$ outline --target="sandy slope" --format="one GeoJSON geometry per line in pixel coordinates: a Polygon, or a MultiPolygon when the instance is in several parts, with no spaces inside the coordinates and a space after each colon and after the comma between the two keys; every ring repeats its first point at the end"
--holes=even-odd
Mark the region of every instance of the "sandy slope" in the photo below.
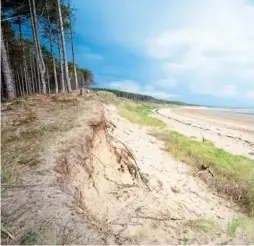
{"type": "MultiPolygon", "coordinates": [[[[190,175],[188,166],[173,159],[168,153],[163,151],[163,144],[148,134],[149,129],[133,124],[119,116],[117,109],[113,106],[107,106],[92,100],[82,101],[78,116],[74,122],[78,126],[62,133],[58,132],[53,139],[41,143],[41,151],[42,159],[41,163],[33,167],[22,167],[19,178],[20,183],[6,189],[2,197],[2,215],[7,220],[5,223],[16,238],[16,243],[21,241],[20,236],[43,227],[47,232],[40,235],[36,244],[176,244],[206,244],[243,244],[250,241],[243,236],[232,238],[227,234],[228,223],[235,218],[243,217],[238,208],[228,200],[220,197],[215,193],[207,188],[206,184],[197,178],[190,175]],[[216,226],[209,226],[208,231],[201,223],[208,222],[214,222],[216,226]]],[[[40,117],[43,122],[48,119],[51,111],[45,111],[43,107],[40,117]]]]}
{"type": "MultiPolygon", "coordinates": [[[[207,188],[207,186],[200,180],[195,178],[189,174],[188,166],[175,160],[167,153],[163,151],[163,144],[158,142],[155,138],[147,134],[147,130],[139,126],[135,125],[120,117],[115,109],[111,107],[109,111],[111,119],[117,127],[114,131],[114,136],[122,141],[133,150],[139,167],[142,172],[148,175],[148,177],[152,191],[136,189],[135,193],[131,192],[130,198],[125,200],[125,206],[115,215],[119,223],[123,222],[127,224],[127,228],[123,231],[123,235],[139,235],[139,243],[157,243],[161,244],[166,243],[181,243],[182,238],[188,238],[189,243],[212,243],[223,242],[227,237],[225,233],[228,223],[232,219],[242,215],[236,212],[232,203],[218,196],[207,188]],[[218,224],[220,233],[215,236],[210,236],[196,231],[190,226],[191,220],[204,219],[211,220],[218,224]],[[131,225],[131,223],[141,223],[141,225],[131,225]],[[160,219],[167,217],[170,219],[160,219]]],[[[124,192],[120,195],[124,196],[124,192]]]]}
{"type": "Polygon", "coordinates": [[[236,154],[240,154],[248,157],[254,159],[254,155],[249,154],[254,151],[254,119],[247,119],[236,117],[229,116],[215,115],[209,114],[199,108],[176,108],[174,109],[166,108],[158,110],[155,116],[160,119],[167,123],[168,127],[173,130],[175,130],[187,136],[195,137],[200,140],[204,137],[204,138],[214,142],[216,146],[224,149],[232,153],[236,154]]]}

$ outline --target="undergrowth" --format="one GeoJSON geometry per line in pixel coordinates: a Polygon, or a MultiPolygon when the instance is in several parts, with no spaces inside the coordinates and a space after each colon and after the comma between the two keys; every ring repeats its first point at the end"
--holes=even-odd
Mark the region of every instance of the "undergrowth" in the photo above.
{"type": "Polygon", "coordinates": [[[78,123],[73,120],[79,115],[79,111],[83,107],[79,100],[82,100],[73,95],[59,95],[47,96],[38,95],[14,100],[10,100],[5,104],[2,105],[2,109],[1,148],[1,183],[12,183],[17,181],[18,175],[21,165],[32,166],[36,166],[41,160],[40,154],[42,143],[57,136],[61,132],[66,132],[73,128],[80,127],[78,123]]]}

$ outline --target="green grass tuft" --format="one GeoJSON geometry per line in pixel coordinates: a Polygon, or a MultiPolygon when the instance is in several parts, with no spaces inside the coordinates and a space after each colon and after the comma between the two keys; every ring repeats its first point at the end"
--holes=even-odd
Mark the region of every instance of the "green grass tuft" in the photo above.
{"type": "Polygon", "coordinates": [[[148,106],[125,106],[119,105],[118,108],[120,112],[121,115],[126,118],[133,123],[148,126],[161,127],[165,127],[166,125],[164,122],[158,119],[154,118],[148,115],[152,114],[152,110],[155,109],[156,109],[156,107],[148,106]]]}
{"type": "Polygon", "coordinates": [[[230,236],[234,237],[240,234],[245,236],[245,237],[249,238],[251,242],[254,242],[254,225],[253,221],[250,220],[246,218],[240,218],[238,219],[233,219],[230,223],[229,221],[227,232],[230,236]]]}
{"type": "Polygon", "coordinates": [[[3,167],[0,169],[1,173],[1,183],[11,183],[12,181],[11,174],[9,170],[3,167]]]}
{"type": "Polygon", "coordinates": [[[214,222],[209,220],[202,219],[199,219],[191,221],[191,227],[196,230],[202,232],[209,234],[211,234],[216,233],[219,229],[218,225],[214,222]]]}

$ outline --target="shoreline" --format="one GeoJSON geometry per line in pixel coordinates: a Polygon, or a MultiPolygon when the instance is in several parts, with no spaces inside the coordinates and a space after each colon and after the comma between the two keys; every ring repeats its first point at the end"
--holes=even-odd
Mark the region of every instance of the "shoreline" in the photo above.
{"type": "Polygon", "coordinates": [[[245,156],[249,158],[254,159],[254,138],[254,119],[245,117],[240,118],[232,116],[227,116],[219,114],[210,114],[204,110],[210,109],[206,107],[183,107],[179,108],[167,108],[159,109],[155,117],[165,122],[168,126],[170,130],[174,130],[187,136],[195,138],[200,141],[204,138],[214,143],[218,148],[222,148],[231,153],[245,156]]]}
{"type": "MultiPolygon", "coordinates": [[[[200,108],[177,108],[179,109],[174,109],[174,112],[185,117],[202,119],[203,120],[217,124],[218,124],[222,123],[225,127],[249,131],[250,132],[254,132],[254,118],[250,117],[246,117],[238,115],[231,115],[211,113],[208,108],[198,109],[200,108]]],[[[224,111],[224,109],[216,109],[216,111],[224,111]]],[[[228,109],[226,110],[225,108],[225,111],[231,112],[235,112],[233,111],[228,109]]]]}

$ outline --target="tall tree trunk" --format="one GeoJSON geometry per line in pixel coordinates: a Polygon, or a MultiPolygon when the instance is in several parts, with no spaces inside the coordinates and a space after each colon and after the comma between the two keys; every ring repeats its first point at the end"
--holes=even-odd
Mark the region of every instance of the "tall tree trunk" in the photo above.
{"type": "Polygon", "coordinates": [[[25,81],[27,92],[29,95],[31,91],[30,84],[31,83],[28,77],[27,60],[26,62],[25,50],[23,41],[22,28],[22,22],[20,14],[18,16],[18,24],[19,34],[19,38],[22,49],[22,61],[24,69],[25,81]]]}
{"type": "Polygon", "coordinates": [[[24,67],[23,66],[24,76],[24,81],[26,85],[26,94],[29,95],[30,93],[29,85],[28,80],[27,81],[28,76],[24,67]]]}
{"type": "Polygon", "coordinates": [[[34,84],[35,79],[34,75],[34,71],[32,63],[31,56],[29,60],[30,64],[31,77],[31,81],[32,91],[34,93],[36,93],[35,88],[35,82],[34,84]]]}
{"type": "Polygon", "coordinates": [[[68,65],[67,60],[66,49],[64,33],[63,23],[62,16],[60,0],[57,0],[58,8],[59,21],[60,31],[62,43],[62,47],[64,63],[64,73],[67,86],[68,93],[69,92],[72,90],[71,87],[69,75],[68,70],[68,65]]]}
{"type": "Polygon", "coordinates": [[[19,93],[20,91],[19,96],[23,96],[22,86],[21,83],[19,73],[19,71],[17,71],[16,74],[16,80],[18,84],[19,88],[19,93]]]}
{"type": "MultiPolygon", "coordinates": [[[[71,37],[72,53],[73,66],[74,70],[74,78],[76,90],[78,87],[78,81],[77,77],[76,64],[75,52],[74,43],[73,33],[72,24],[72,19],[70,14],[70,27],[71,37]]],[[[70,5],[70,0],[68,0],[68,5],[69,9],[71,8],[70,5]]]]}
{"type": "Polygon", "coordinates": [[[35,0],[29,0],[29,4],[31,16],[32,25],[34,41],[36,50],[36,57],[38,65],[39,71],[40,80],[42,88],[42,93],[45,94],[46,94],[46,90],[45,73],[45,66],[43,58],[41,49],[39,36],[38,31],[38,23],[36,11],[35,0]]]}
{"type": "Polygon", "coordinates": [[[61,92],[65,92],[66,90],[65,86],[64,77],[63,67],[62,60],[63,60],[62,57],[61,41],[59,32],[57,32],[58,49],[59,54],[59,58],[60,72],[60,76],[61,88],[61,92]]]}
{"type": "Polygon", "coordinates": [[[9,50],[9,46],[8,41],[7,39],[5,43],[6,45],[5,44],[6,51],[7,59],[10,65],[10,59],[9,50]]]}
{"type": "Polygon", "coordinates": [[[51,93],[50,86],[50,79],[48,69],[46,69],[47,75],[48,91],[48,95],[49,94],[51,93]]]}
{"type": "Polygon", "coordinates": [[[33,82],[35,90],[35,93],[38,93],[37,79],[37,75],[35,66],[35,62],[33,58],[31,60],[32,64],[32,68],[34,76],[33,78],[34,78],[33,82]]]}
{"type": "Polygon", "coordinates": [[[23,75],[22,67],[20,67],[20,76],[22,85],[23,95],[23,97],[26,93],[27,95],[27,86],[25,91],[25,82],[23,78],[24,78],[23,75]]]}
{"type": "Polygon", "coordinates": [[[25,87],[24,82],[22,76],[22,70],[20,67],[19,76],[20,81],[22,90],[22,96],[26,95],[25,94],[25,87]]]}
{"type": "Polygon", "coordinates": [[[83,75],[82,74],[81,79],[80,93],[81,96],[84,96],[85,94],[85,80],[83,75]]]}
{"type": "Polygon", "coordinates": [[[39,68],[39,65],[35,63],[35,65],[37,72],[37,82],[38,80],[37,84],[38,88],[38,93],[42,93],[41,82],[41,76],[39,68]]]}
{"type": "Polygon", "coordinates": [[[16,97],[16,93],[14,80],[8,59],[7,55],[4,41],[2,33],[2,29],[0,27],[1,37],[1,63],[2,71],[6,87],[7,95],[8,98],[12,98],[11,99],[16,97]]]}
{"type": "Polygon", "coordinates": [[[25,89],[24,90],[25,93],[24,94],[28,95],[28,85],[24,74],[23,71],[24,68],[23,68],[21,64],[20,68],[20,72],[21,80],[25,89]]]}
{"type": "Polygon", "coordinates": [[[57,94],[59,90],[58,87],[58,83],[56,69],[55,59],[53,46],[52,35],[51,26],[48,10],[47,2],[46,1],[46,6],[47,14],[48,22],[49,36],[50,46],[52,58],[53,66],[54,79],[55,85],[55,93],[57,94]]]}

